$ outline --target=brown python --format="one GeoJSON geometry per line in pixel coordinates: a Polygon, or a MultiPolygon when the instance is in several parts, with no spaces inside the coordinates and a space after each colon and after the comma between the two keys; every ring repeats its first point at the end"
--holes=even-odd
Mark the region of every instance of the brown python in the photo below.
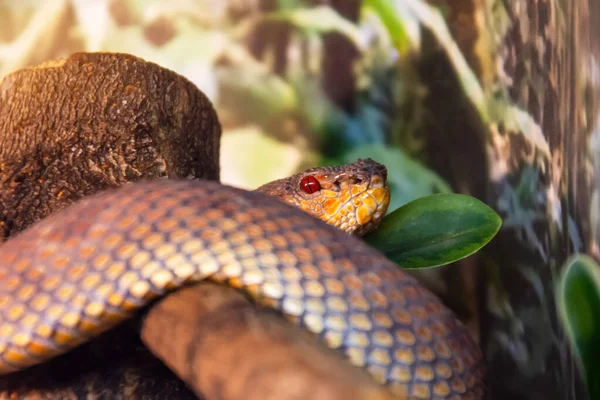
{"type": "Polygon", "coordinates": [[[380,166],[369,161],[360,161],[353,167],[370,170],[365,176],[348,175],[350,180],[335,179],[330,183],[325,179],[326,171],[314,170],[258,188],[268,194],[244,191],[206,181],[137,183],[86,198],[38,223],[9,240],[0,249],[0,368],[4,374],[37,363],[66,351],[110,328],[156,297],[192,281],[206,279],[223,282],[250,293],[258,302],[279,309],[290,320],[321,336],[328,345],[343,352],[353,364],[365,367],[375,379],[398,393],[410,393],[418,398],[481,398],[483,394],[481,353],[462,325],[438,299],[381,255],[353,237],[275,199],[273,195],[295,202],[293,194],[306,183],[309,192],[313,190],[302,178],[309,176],[316,179],[319,190],[301,195],[300,207],[341,228],[362,233],[363,227],[375,226],[387,206],[385,174],[380,166]],[[372,193],[358,201],[366,186],[372,193]],[[324,196],[326,200],[318,204],[309,199],[324,196]],[[362,210],[354,218],[350,209],[355,209],[362,210]],[[345,220],[335,209],[346,213],[345,220]]]}

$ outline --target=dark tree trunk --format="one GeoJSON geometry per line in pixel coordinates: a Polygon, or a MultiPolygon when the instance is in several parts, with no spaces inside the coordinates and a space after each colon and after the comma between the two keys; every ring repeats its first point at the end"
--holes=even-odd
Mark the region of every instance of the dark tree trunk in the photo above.
{"type": "MultiPolygon", "coordinates": [[[[452,2],[435,0],[446,8],[451,32],[488,95],[494,89],[531,117],[541,130],[544,139],[536,145],[530,138],[534,127],[512,132],[502,120],[484,125],[465,101],[448,102],[461,90],[455,82],[444,79],[451,69],[448,61],[440,54],[424,59],[420,70],[431,91],[429,105],[437,117],[428,124],[428,142],[431,165],[454,184],[455,189],[481,198],[500,213],[504,221],[502,231],[477,258],[477,269],[473,258],[463,262],[476,277],[480,291],[477,303],[481,341],[488,363],[489,399],[585,399],[581,377],[557,315],[554,289],[558,275],[567,257],[576,252],[585,252],[599,259],[597,235],[598,223],[592,199],[598,185],[598,161],[592,147],[594,131],[597,127],[599,83],[598,63],[600,59],[600,6],[596,0],[580,0],[561,3],[550,0],[508,0],[494,3],[494,10],[485,2],[470,0],[452,2]],[[487,44],[477,50],[475,37],[487,44]],[[540,150],[546,141],[550,154],[540,150]],[[478,26],[477,16],[486,21],[478,26]]],[[[457,276],[457,265],[446,270],[446,275],[457,276]]]]}

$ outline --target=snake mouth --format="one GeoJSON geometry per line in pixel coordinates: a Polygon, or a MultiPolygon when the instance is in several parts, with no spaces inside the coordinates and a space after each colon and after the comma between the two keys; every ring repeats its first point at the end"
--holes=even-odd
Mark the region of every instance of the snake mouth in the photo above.
{"type": "Polygon", "coordinates": [[[329,224],[337,227],[350,234],[361,236],[377,228],[387,211],[390,199],[390,191],[386,181],[386,175],[373,174],[366,180],[352,178],[339,182],[338,197],[325,200],[323,207],[323,220],[329,224]]]}

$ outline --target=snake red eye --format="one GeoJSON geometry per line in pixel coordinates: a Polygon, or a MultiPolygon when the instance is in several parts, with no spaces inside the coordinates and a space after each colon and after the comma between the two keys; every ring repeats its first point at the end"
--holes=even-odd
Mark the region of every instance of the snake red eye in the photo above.
{"type": "Polygon", "coordinates": [[[311,194],[321,190],[321,187],[319,182],[315,177],[311,176],[306,176],[302,178],[300,185],[303,191],[308,194],[311,194]]]}

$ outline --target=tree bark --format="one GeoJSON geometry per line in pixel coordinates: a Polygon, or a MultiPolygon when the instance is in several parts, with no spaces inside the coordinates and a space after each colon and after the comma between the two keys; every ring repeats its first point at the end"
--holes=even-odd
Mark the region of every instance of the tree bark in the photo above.
{"type": "Polygon", "coordinates": [[[219,180],[219,155],[221,132],[219,121],[210,101],[188,80],[162,67],[125,54],[79,53],[61,61],[49,62],[42,66],[17,71],[2,79],[0,90],[0,242],[48,215],[92,193],[136,180],[168,177],[173,179],[194,178],[219,180]]]}
{"type": "MultiPolygon", "coordinates": [[[[436,117],[427,125],[430,164],[458,190],[478,197],[498,211],[505,223],[497,237],[478,255],[458,264],[471,265],[459,290],[478,281],[478,295],[474,300],[481,330],[481,341],[488,363],[489,399],[585,399],[581,377],[557,315],[554,286],[563,263],[572,253],[585,252],[599,258],[597,235],[593,231],[599,227],[592,199],[598,185],[598,159],[590,145],[593,132],[597,130],[599,79],[593,67],[600,59],[599,32],[600,10],[594,1],[584,0],[561,3],[549,0],[510,0],[492,3],[475,0],[448,1],[434,0],[446,8],[450,30],[488,96],[508,94],[508,99],[531,117],[539,127],[551,153],[544,155],[531,138],[535,127],[513,131],[501,120],[484,126],[467,101],[456,98],[456,93],[462,92],[456,81],[447,77],[454,75],[448,60],[440,54],[423,59],[420,70],[431,91],[429,105],[436,117]]],[[[445,270],[447,276],[457,276],[455,265],[445,270]]]]}

